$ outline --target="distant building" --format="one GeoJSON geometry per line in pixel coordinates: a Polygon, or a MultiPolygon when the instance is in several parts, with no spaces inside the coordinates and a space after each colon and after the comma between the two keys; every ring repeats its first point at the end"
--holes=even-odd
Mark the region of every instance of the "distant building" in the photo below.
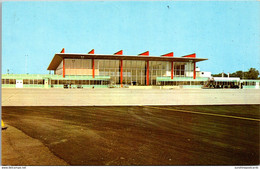
{"type": "Polygon", "coordinates": [[[54,75],[49,74],[47,75],[32,75],[6,74],[2,75],[2,87],[15,87],[20,88],[24,87],[55,88],[65,88],[70,87],[74,88],[109,87],[121,87],[144,86],[172,86],[178,88],[200,88],[206,85],[211,76],[211,72],[201,72],[199,68],[196,68],[196,63],[208,59],[202,58],[197,58],[195,53],[193,54],[187,55],[180,57],[175,57],[173,52],[158,56],[149,56],[149,50],[136,56],[123,55],[123,50],[117,52],[112,55],[96,54],[94,53],[94,49],[87,54],[65,53],[64,49],[59,53],[55,54],[47,69],[47,70],[54,71],[54,75]]]}

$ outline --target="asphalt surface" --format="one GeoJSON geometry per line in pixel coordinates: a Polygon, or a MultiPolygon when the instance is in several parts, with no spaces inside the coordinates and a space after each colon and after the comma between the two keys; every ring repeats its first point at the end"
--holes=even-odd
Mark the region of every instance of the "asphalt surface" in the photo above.
{"type": "MultiPolygon", "coordinates": [[[[56,156],[64,161],[69,165],[259,165],[259,127],[260,121],[259,115],[260,105],[229,105],[225,106],[137,106],[107,107],[16,107],[2,107],[2,118],[6,124],[14,127],[20,130],[30,137],[38,140],[52,152],[56,156]]],[[[12,165],[12,158],[9,153],[9,159],[8,164],[4,160],[2,163],[8,165],[12,165]]],[[[43,164],[46,159],[42,159],[38,164],[43,164]]],[[[2,152],[3,158],[6,154],[2,152]]],[[[8,134],[8,128],[5,132],[8,134]]],[[[15,141],[11,144],[16,144],[15,141]]]]}

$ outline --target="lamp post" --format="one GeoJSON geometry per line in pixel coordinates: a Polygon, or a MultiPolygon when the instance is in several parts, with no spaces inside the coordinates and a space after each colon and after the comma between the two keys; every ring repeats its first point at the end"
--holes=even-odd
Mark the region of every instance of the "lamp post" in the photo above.
{"type": "Polygon", "coordinates": [[[25,74],[29,74],[28,73],[27,70],[28,72],[27,65],[27,60],[28,54],[25,55],[26,59],[25,70],[25,74]]]}

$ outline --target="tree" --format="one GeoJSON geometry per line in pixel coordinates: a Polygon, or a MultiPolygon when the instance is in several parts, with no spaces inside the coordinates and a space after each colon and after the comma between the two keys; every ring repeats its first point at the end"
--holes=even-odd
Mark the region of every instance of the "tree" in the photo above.
{"type": "Polygon", "coordinates": [[[245,76],[247,80],[248,79],[257,79],[259,75],[259,71],[254,68],[250,68],[248,72],[247,71],[245,75],[247,76],[245,76]]]}
{"type": "Polygon", "coordinates": [[[241,71],[236,71],[235,73],[231,73],[230,76],[231,77],[240,77],[238,78],[242,79],[244,75],[244,72],[240,70],[241,71]]]}
{"type": "MultiPolygon", "coordinates": [[[[222,77],[222,73],[218,73],[220,74],[212,74],[213,77],[222,77]]],[[[228,77],[229,76],[225,73],[224,72],[224,77],[228,77]]]]}
{"type": "MultiPolygon", "coordinates": [[[[258,76],[259,76],[259,71],[255,68],[251,68],[246,72],[244,72],[240,70],[230,74],[230,77],[239,77],[241,79],[260,79],[258,76]]],[[[213,77],[222,77],[222,73],[218,73],[220,74],[212,74],[213,77]]],[[[224,73],[224,77],[227,77],[227,74],[224,73]]]]}

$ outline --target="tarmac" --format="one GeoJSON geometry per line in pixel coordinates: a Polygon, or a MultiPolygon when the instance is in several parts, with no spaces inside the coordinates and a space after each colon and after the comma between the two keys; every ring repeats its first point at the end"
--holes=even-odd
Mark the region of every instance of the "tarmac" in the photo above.
{"type": "Polygon", "coordinates": [[[114,165],[259,165],[259,134],[260,120],[259,116],[260,104],[260,90],[252,89],[166,89],[97,89],[30,89],[2,88],[2,117],[8,129],[2,131],[2,165],[114,165]]]}
{"type": "Polygon", "coordinates": [[[135,106],[142,105],[219,105],[242,104],[260,104],[260,89],[171,89],[173,90],[165,89],[139,89],[115,88],[97,89],[99,88],[91,89],[34,89],[24,88],[20,89],[12,88],[2,88],[2,106],[124,106],[131,105],[135,106]]]}
{"type": "Polygon", "coordinates": [[[31,106],[27,107],[21,106],[17,106],[3,107],[2,117],[8,127],[7,130],[2,131],[2,165],[49,165],[236,165],[259,165],[259,127],[260,123],[259,112],[260,105],[227,105],[225,106],[117,106],[93,106],[71,107],[65,106],[61,107],[45,106],[39,107],[31,106]]]}

